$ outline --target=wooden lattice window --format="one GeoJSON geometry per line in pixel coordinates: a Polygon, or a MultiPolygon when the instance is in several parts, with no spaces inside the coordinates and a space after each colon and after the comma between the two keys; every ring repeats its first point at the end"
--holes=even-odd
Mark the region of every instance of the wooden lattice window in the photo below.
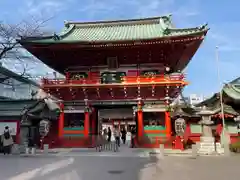
{"type": "Polygon", "coordinates": [[[119,66],[117,57],[108,57],[107,60],[107,64],[109,69],[117,69],[119,66]]]}

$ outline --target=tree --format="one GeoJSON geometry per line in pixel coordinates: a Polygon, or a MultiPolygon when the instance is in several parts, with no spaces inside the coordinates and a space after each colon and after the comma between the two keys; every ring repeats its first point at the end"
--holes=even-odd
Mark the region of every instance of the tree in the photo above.
{"type": "MultiPolygon", "coordinates": [[[[36,59],[29,55],[27,55],[26,50],[24,50],[18,42],[17,39],[28,37],[43,36],[47,34],[43,30],[43,28],[46,24],[51,18],[46,19],[44,20],[40,20],[33,17],[32,16],[28,22],[24,20],[17,24],[7,24],[2,21],[2,23],[0,20],[0,63],[2,64],[4,60],[11,60],[17,63],[14,63],[22,66],[22,71],[20,75],[20,76],[24,76],[29,69],[28,68],[28,64],[31,63],[37,63],[36,59]]],[[[0,83],[4,83],[9,77],[2,77],[4,78],[0,78],[0,83]]]]}

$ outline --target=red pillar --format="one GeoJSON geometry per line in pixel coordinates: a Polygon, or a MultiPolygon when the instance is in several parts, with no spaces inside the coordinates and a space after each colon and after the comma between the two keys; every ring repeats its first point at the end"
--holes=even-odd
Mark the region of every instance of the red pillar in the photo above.
{"type": "Polygon", "coordinates": [[[70,73],[68,72],[65,73],[66,80],[69,80],[70,78],[70,73]]]}
{"type": "Polygon", "coordinates": [[[138,119],[137,117],[138,121],[138,134],[137,134],[139,139],[143,137],[144,128],[143,125],[144,127],[143,120],[143,113],[142,108],[142,104],[139,100],[138,104],[137,115],[138,119]]]}
{"type": "Polygon", "coordinates": [[[115,122],[112,118],[111,120],[112,124],[112,128],[114,128],[115,124],[115,122]]]}
{"type": "Polygon", "coordinates": [[[91,117],[92,126],[91,128],[92,130],[92,134],[95,134],[96,124],[96,112],[94,108],[92,110],[92,117],[91,115],[92,119],[91,117]]]}
{"type": "Polygon", "coordinates": [[[20,144],[20,137],[21,139],[20,134],[20,121],[15,122],[17,123],[16,136],[16,143],[19,144],[20,144]]]}
{"type": "Polygon", "coordinates": [[[171,137],[171,130],[172,132],[171,127],[171,122],[170,113],[171,112],[167,111],[165,113],[165,119],[166,133],[166,137],[171,137]]]}
{"type": "Polygon", "coordinates": [[[62,103],[60,103],[60,110],[61,112],[60,113],[58,127],[58,136],[59,138],[63,137],[64,131],[63,133],[64,127],[64,104],[62,103]]]}
{"type": "Polygon", "coordinates": [[[89,119],[90,121],[89,114],[89,109],[88,106],[85,110],[85,114],[84,125],[84,137],[88,137],[89,133],[89,124],[90,126],[89,119]]]}

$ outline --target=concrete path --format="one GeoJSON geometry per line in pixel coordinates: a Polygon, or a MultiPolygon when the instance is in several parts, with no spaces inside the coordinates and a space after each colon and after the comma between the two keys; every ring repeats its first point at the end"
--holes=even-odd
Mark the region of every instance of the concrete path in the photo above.
{"type": "Polygon", "coordinates": [[[166,157],[162,159],[137,157],[124,157],[120,158],[116,157],[98,157],[94,156],[86,157],[59,157],[53,156],[45,158],[43,157],[18,157],[10,156],[8,157],[0,156],[0,166],[1,180],[81,180],[118,180],[122,179],[135,180],[154,180],[158,179],[171,180],[204,180],[202,179],[224,180],[228,179],[235,180],[239,180],[239,162],[240,158],[239,156],[231,157],[200,157],[196,159],[192,159],[187,157],[166,157]]]}
{"type": "MultiPolygon", "coordinates": [[[[160,148],[151,149],[141,148],[129,148],[129,146],[128,145],[124,145],[122,144],[117,152],[107,150],[103,150],[100,152],[96,151],[96,149],[94,148],[71,148],[65,149],[61,148],[57,149],[50,149],[49,152],[50,152],[49,155],[66,156],[109,156],[124,157],[122,156],[129,157],[135,156],[138,157],[148,157],[150,152],[162,153],[160,152],[160,148]]],[[[174,156],[182,156],[180,155],[186,156],[190,156],[192,155],[192,151],[190,150],[183,151],[179,150],[165,149],[164,152],[165,155],[174,156]]],[[[42,151],[38,151],[38,154],[42,154],[42,151]]]]}

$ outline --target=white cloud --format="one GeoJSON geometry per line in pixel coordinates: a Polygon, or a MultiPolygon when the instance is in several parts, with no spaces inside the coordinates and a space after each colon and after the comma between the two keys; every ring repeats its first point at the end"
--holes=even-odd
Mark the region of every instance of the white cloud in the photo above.
{"type": "Polygon", "coordinates": [[[189,17],[198,15],[199,13],[198,7],[197,5],[198,1],[194,0],[190,1],[185,1],[185,3],[180,3],[175,0],[155,0],[149,1],[145,0],[143,1],[138,1],[137,16],[144,16],[142,17],[151,16],[159,16],[159,14],[165,15],[166,14],[172,14],[178,19],[184,20],[189,17]]]}
{"type": "Polygon", "coordinates": [[[117,7],[115,3],[114,4],[114,0],[113,2],[112,0],[110,4],[108,0],[100,0],[102,1],[96,0],[88,0],[87,4],[79,9],[78,11],[82,13],[86,13],[86,14],[89,18],[93,18],[99,13],[103,13],[112,11],[117,7]]]}
{"type": "Polygon", "coordinates": [[[165,15],[169,14],[173,14],[175,19],[186,22],[182,24],[190,24],[187,22],[187,18],[199,15],[198,0],[187,0],[183,3],[179,3],[179,1],[175,0],[150,0],[152,1],[146,0],[121,0],[123,1],[115,0],[101,0],[103,1],[95,0],[89,0],[82,4],[84,4],[79,10],[79,12],[84,13],[84,16],[88,16],[89,19],[97,19],[105,13],[108,17],[110,13],[112,15],[108,19],[112,17],[118,17],[124,16],[124,18],[132,18],[147,17],[165,15]]]}
{"type": "Polygon", "coordinates": [[[234,33],[233,37],[231,34],[227,34],[226,32],[223,34],[219,32],[211,31],[210,31],[208,35],[211,42],[211,44],[215,44],[215,45],[219,46],[219,50],[222,51],[230,52],[233,51],[237,52],[240,51],[240,42],[235,40],[237,38],[234,33]]]}
{"type": "Polygon", "coordinates": [[[56,15],[56,14],[61,12],[67,9],[68,5],[74,1],[75,0],[66,0],[62,1],[56,0],[40,0],[42,1],[36,0],[24,0],[24,2],[22,6],[21,7],[20,12],[26,16],[30,16],[29,15],[37,17],[51,17],[56,15]],[[27,8],[27,12],[26,10],[27,8]]]}

